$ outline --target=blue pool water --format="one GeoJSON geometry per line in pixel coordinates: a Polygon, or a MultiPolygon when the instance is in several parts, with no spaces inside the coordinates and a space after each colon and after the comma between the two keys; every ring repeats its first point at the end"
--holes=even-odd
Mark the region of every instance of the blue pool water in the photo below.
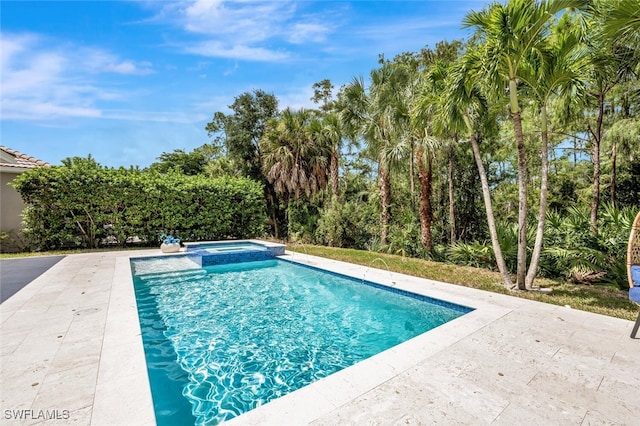
{"type": "Polygon", "coordinates": [[[132,260],[136,296],[157,423],[161,425],[195,424],[212,425],[232,418],[347,367],[469,312],[467,308],[399,291],[390,291],[377,285],[277,259],[187,269],[182,271],[168,270],[164,259],[132,260]]]}

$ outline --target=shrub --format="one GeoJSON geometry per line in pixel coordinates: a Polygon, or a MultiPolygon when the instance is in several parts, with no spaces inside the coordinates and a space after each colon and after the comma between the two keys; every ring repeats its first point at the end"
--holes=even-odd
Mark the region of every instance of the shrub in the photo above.
{"type": "Polygon", "coordinates": [[[145,172],[135,169],[112,169],[103,167],[89,157],[88,159],[76,158],[63,161],[63,166],[34,169],[20,175],[13,184],[29,207],[24,211],[25,233],[43,249],[67,247],[94,247],[107,244],[124,245],[135,237],[144,244],[156,245],[160,234],[171,234],[185,241],[192,241],[231,238],[252,238],[263,234],[265,224],[263,189],[261,184],[246,178],[227,177],[212,179],[202,176],[186,176],[173,170],[163,175],[155,171],[145,172]]]}

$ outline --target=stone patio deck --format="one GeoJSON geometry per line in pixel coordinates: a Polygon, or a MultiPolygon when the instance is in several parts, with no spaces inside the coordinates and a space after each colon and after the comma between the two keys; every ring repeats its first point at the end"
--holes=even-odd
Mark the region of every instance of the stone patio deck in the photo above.
{"type": "MultiPolygon", "coordinates": [[[[476,308],[475,311],[228,422],[233,425],[294,424],[334,425],[389,424],[615,424],[628,425],[639,424],[640,408],[637,397],[640,386],[640,339],[629,339],[633,322],[614,318],[348,264],[290,252],[289,259],[386,284],[395,282],[397,287],[476,308]]],[[[128,258],[160,255],[159,250],[146,250],[69,255],[0,306],[0,394],[0,424],[155,425],[155,421],[128,258]]]]}

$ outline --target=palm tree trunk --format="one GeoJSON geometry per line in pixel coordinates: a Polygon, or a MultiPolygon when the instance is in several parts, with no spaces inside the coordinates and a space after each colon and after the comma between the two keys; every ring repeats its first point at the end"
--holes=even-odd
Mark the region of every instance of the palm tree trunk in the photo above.
{"type": "Polygon", "coordinates": [[[275,213],[275,209],[272,213],[272,223],[274,230],[274,236],[277,240],[278,239],[280,238],[279,229],[276,212],[275,213]]]}
{"type": "MultiPolygon", "coordinates": [[[[612,206],[615,205],[616,188],[617,168],[617,138],[613,136],[612,140],[611,161],[611,172],[610,195],[610,202],[612,206]]],[[[625,96],[622,99],[621,111],[622,109],[622,119],[627,118],[626,110],[625,105],[625,96]]],[[[611,102],[611,108],[612,112],[616,112],[616,106],[613,100],[611,102]]]]}
{"type": "Polygon", "coordinates": [[[410,181],[411,203],[411,210],[413,215],[415,212],[415,179],[414,160],[415,145],[412,137],[410,143],[411,156],[411,160],[409,165],[410,169],[410,181]]]}
{"type": "Polygon", "coordinates": [[[480,177],[488,225],[497,266],[503,278],[503,282],[507,288],[512,288],[513,284],[505,263],[503,255],[499,244],[492,205],[488,181],[485,169],[483,165],[477,139],[475,135],[471,133],[471,143],[476,163],[480,177]]]}
{"type": "Polygon", "coordinates": [[[518,289],[522,290],[526,290],[526,278],[527,264],[526,260],[527,250],[527,212],[528,208],[527,193],[527,180],[528,182],[526,155],[521,119],[521,112],[518,105],[517,96],[517,85],[515,79],[510,79],[510,87],[511,115],[514,126],[514,130],[517,148],[518,168],[518,195],[519,199],[518,218],[518,241],[516,281],[518,289]]]}
{"type": "Polygon", "coordinates": [[[419,191],[419,213],[421,228],[421,245],[428,251],[432,250],[431,226],[433,221],[433,215],[431,203],[432,181],[432,160],[430,156],[424,159],[424,150],[419,148],[416,153],[418,168],[418,178],[420,186],[419,191]]]}
{"type": "Polygon", "coordinates": [[[271,223],[273,230],[275,239],[280,239],[280,232],[278,224],[278,207],[277,196],[270,183],[266,182],[265,185],[265,193],[267,201],[267,211],[269,211],[271,215],[271,223]]]}
{"type": "Polygon", "coordinates": [[[381,203],[381,230],[380,237],[381,245],[385,246],[388,242],[388,230],[390,219],[390,180],[388,171],[383,161],[381,159],[379,166],[379,179],[381,203]]]}
{"type": "Polygon", "coordinates": [[[339,196],[339,161],[338,154],[337,150],[333,149],[331,153],[330,171],[331,179],[331,184],[333,195],[339,196]]]}
{"type": "MultiPolygon", "coordinates": [[[[451,146],[448,154],[448,188],[449,206],[450,238],[450,244],[455,243],[456,239],[456,227],[454,197],[454,187],[453,183],[454,167],[454,146],[451,146]]],[[[458,142],[457,136],[455,136],[455,140],[456,146],[458,142]]]]}
{"type": "Polygon", "coordinates": [[[546,105],[542,105],[541,112],[541,148],[540,152],[541,156],[541,173],[540,196],[539,214],[534,247],[528,272],[526,278],[526,288],[531,288],[533,284],[537,271],[543,240],[544,229],[546,216],[548,189],[548,176],[549,172],[548,157],[548,126],[546,105]]]}
{"type": "Polygon", "coordinates": [[[591,207],[590,222],[591,232],[596,235],[598,232],[597,220],[600,194],[600,147],[602,132],[602,127],[604,112],[604,94],[601,92],[598,96],[598,117],[595,132],[591,131],[594,139],[592,162],[594,166],[593,181],[593,195],[591,207]]]}
{"type": "Polygon", "coordinates": [[[611,205],[615,205],[616,186],[617,170],[617,145],[615,137],[612,142],[612,150],[611,159],[612,165],[611,180],[610,199],[611,205]]]}

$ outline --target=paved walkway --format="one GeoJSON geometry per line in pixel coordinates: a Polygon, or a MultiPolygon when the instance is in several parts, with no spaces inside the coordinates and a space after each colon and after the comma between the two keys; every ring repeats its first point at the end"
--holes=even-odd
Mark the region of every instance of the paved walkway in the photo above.
{"type": "MultiPolygon", "coordinates": [[[[379,271],[379,283],[396,281],[398,287],[477,308],[473,312],[237,418],[229,424],[312,424],[316,425],[407,424],[538,424],[542,425],[601,424],[637,425],[640,413],[637,395],[640,388],[640,340],[629,339],[632,322],[497,294],[379,271]]],[[[0,348],[1,424],[151,425],[155,423],[129,266],[129,256],[160,255],[159,250],[68,255],[1,305],[0,348]],[[43,416],[58,416],[58,420],[47,422],[43,416]]],[[[359,277],[376,280],[372,269],[295,253],[288,258],[359,277]]]]}
{"type": "Polygon", "coordinates": [[[0,304],[6,300],[62,259],[65,256],[39,256],[37,257],[30,257],[0,260],[0,304]]]}

